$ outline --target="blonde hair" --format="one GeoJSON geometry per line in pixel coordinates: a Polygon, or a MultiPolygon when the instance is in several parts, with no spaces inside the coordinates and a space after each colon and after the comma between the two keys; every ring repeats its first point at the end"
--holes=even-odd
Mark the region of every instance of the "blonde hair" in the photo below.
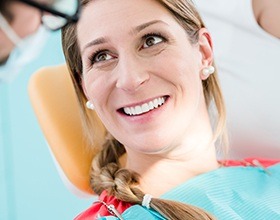
{"type": "MultiPolygon", "coordinates": [[[[82,73],[82,64],[80,52],[77,40],[77,31],[76,24],[70,24],[62,30],[62,40],[63,48],[66,60],[75,88],[78,98],[80,106],[82,120],[84,124],[86,135],[92,144],[99,140],[101,135],[105,140],[99,151],[94,158],[92,163],[91,184],[93,191],[100,195],[102,191],[106,190],[110,194],[123,201],[135,204],[141,204],[143,199],[144,193],[138,188],[139,182],[139,175],[133,171],[127,169],[121,168],[119,158],[126,153],[123,145],[113,138],[105,138],[105,132],[98,118],[87,111],[85,107],[86,99],[81,83],[82,73]]],[[[195,45],[198,41],[198,37],[199,30],[205,26],[192,1],[190,0],[156,0],[162,5],[167,8],[177,21],[185,30],[191,43],[195,45]]],[[[150,207],[168,219],[199,219],[203,220],[208,219],[215,219],[205,211],[199,208],[183,203],[155,198],[152,198],[150,207]]],[[[206,104],[209,112],[212,104],[214,104],[218,117],[215,127],[214,140],[220,137],[227,141],[225,129],[225,110],[224,103],[216,72],[203,81],[203,87],[206,104]]],[[[82,7],[84,7],[93,0],[81,0],[82,7]]]]}

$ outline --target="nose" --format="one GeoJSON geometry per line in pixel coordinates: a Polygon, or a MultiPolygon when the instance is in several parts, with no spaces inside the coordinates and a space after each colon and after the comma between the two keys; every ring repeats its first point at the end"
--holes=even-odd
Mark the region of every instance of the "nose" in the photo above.
{"type": "Polygon", "coordinates": [[[117,77],[116,87],[123,90],[130,92],[132,92],[136,91],[148,81],[150,77],[148,70],[146,68],[145,61],[138,57],[133,56],[135,57],[130,56],[119,60],[118,65],[117,71],[118,79],[117,77]]]}

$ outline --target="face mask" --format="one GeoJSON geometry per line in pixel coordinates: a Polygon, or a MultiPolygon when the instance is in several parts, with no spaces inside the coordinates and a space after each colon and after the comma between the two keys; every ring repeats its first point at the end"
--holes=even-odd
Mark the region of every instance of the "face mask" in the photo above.
{"type": "Polygon", "coordinates": [[[10,39],[15,45],[15,47],[11,53],[6,63],[0,66],[0,82],[12,82],[21,71],[24,67],[37,57],[43,48],[44,44],[48,37],[49,32],[42,25],[35,33],[24,38],[20,39],[12,29],[11,26],[7,27],[8,23],[5,21],[3,23],[3,16],[0,15],[1,29],[5,32],[10,39]],[[6,22],[5,26],[2,24],[6,22]]]}

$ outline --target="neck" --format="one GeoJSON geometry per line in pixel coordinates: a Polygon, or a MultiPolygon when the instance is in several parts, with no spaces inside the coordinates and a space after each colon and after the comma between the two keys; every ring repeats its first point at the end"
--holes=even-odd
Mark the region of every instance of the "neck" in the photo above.
{"type": "Polygon", "coordinates": [[[189,127],[180,134],[179,134],[163,148],[153,153],[141,152],[133,150],[133,148],[126,147],[127,155],[127,160],[126,167],[136,172],[141,175],[140,183],[140,187],[144,193],[148,193],[156,197],[158,197],[167,192],[173,188],[198,175],[217,169],[219,166],[216,156],[216,149],[213,140],[213,135],[208,113],[203,99],[199,109],[191,122],[189,127]]]}
{"type": "Polygon", "coordinates": [[[148,193],[156,197],[158,197],[180,184],[198,175],[217,169],[219,165],[216,158],[215,148],[214,145],[209,146],[209,145],[202,146],[197,150],[183,154],[177,155],[172,155],[168,154],[164,155],[146,155],[137,153],[135,156],[128,151],[128,155],[126,167],[135,171],[140,174],[141,178],[140,187],[144,193],[148,193]]]}

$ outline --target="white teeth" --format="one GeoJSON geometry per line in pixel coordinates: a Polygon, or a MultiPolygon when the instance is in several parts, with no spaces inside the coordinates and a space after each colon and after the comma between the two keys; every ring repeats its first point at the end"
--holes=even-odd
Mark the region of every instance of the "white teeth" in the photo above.
{"type": "Polygon", "coordinates": [[[137,106],[136,105],[135,110],[136,115],[144,113],[143,112],[141,106],[137,106]]]}
{"type": "Polygon", "coordinates": [[[149,108],[152,109],[154,108],[154,105],[152,101],[150,101],[149,104],[149,108]]]}
{"type": "Polygon", "coordinates": [[[153,109],[157,108],[162,105],[164,104],[166,99],[163,97],[159,98],[157,98],[152,101],[145,103],[140,106],[140,105],[132,107],[127,107],[123,108],[124,112],[128,115],[139,115],[147,112],[153,109]]]}
{"type": "Polygon", "coordinates": [[[143,113],[144,112],[148,112],[150,109],[148,104],[146,103],[141,106],[142,108],[143,113]]]}
{"type": "Polygon", "coordinates": [[[159,104],[159,100],[157,99],[156,98],[153,102],[154,106],[158,106],[159,104]]]}

